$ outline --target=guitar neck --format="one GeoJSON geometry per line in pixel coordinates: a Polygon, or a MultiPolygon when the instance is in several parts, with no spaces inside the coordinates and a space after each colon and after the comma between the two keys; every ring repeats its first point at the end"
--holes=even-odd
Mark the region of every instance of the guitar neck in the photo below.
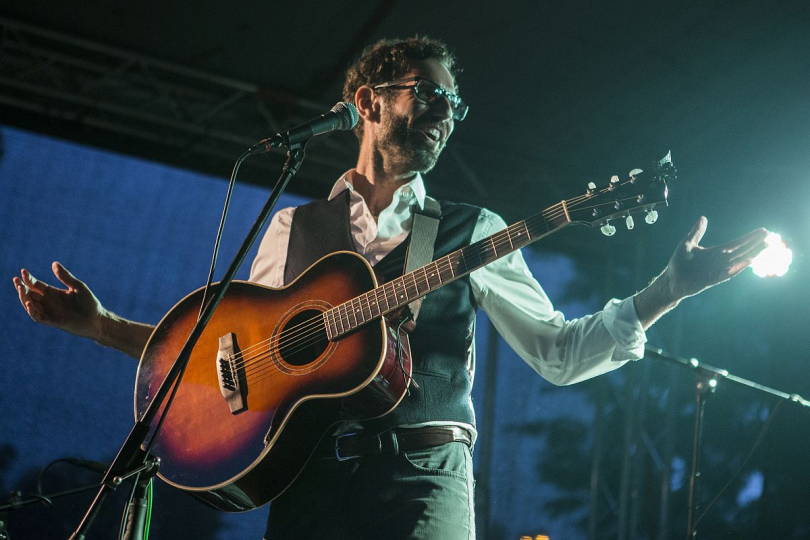
{"type": "Polygon", "coordinates": [[[328,330],[329,339],[335,339],[352,331],[360,326],[396,310],[417,299],[490,263],[548,235],[571,222],[565,200],[528,219],[520,221],[492,235],[453,252],[353,299],[324,312],[324,321],[328,330]]]}

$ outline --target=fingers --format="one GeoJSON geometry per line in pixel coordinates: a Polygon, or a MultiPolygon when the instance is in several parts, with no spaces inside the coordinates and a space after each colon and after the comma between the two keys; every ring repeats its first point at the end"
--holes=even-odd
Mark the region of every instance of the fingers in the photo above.
{"type": "Polygon", "coordinates": [[[707,218],[705,216],[701,216],[695,224],[685,240],[686,244],[694,246],[699,244],[703,237],[706,231],[708,222],[707,218]]]}
{"type": "Polygon", "coordinates": [[[731,261],[736,261],[743,258],[754,260],[752,259],[764,250],[767,246],[765,239],[753,238],[735,250],[730,252],[732,254],[731,261]]]}
{"type": "Polygon", "coordinates": [[[45,312],[39,302],[41,295],[27,287],[25,283],[20,278],[14,277],[13,282],[18,294],[19,299],[23,307],[29,315],[35,322],[48,323],[50,319],[45,312]]]}
{"type": "Polygon", "coordinates": [[[41,286],[41,284],[35,280],[31,281],[32,277],[24,269],[21,274],[23,279],[14,276],[13,281],[14,285],[18,293],[19,298],[24,307],[26,302],[30,300],[38,300],[42,297],[42,293],[35,289],[32,285],[41,286]]]}
{"type": "Polygon", "coordinates": [[[27,288],[42,295],[48,286],[47,284],[37,279],[32,275],[25,269],[21,269],[21,275],[23,283],[27,288]]]}
{"type": "Polygon", "coordinates": [[[738,261],[733,264],[727,271],[728,278],[731,278],[735,276],[740,273],[752,263],[754,257],[752,256],[738,261]]]}
{"type": "Polygon", "coordinates": [[[718,247],[725,252],[733,252],[741,249],[748,250],[760,243],[764,244],[765,239],[770,233],[767,229],[761,228],[750,232],[747,234],[718,247]]]}
{"type": "Polygon", "coordinates": [[[80,289],[85,287],[84,283],[73,276],[62,264],[55,260],[52,264],[53,273],[60,281],[70,289],[80,289]]]}
{"type": "Polygon", "coordinates": [[[18,294],[18,297],[24,309],[26,306],[26,302],[29,300],[28,295],[28,289],[19,277],[13,277],[13,283],[18,294]]]}
{"type": "Polygon", "coordinates": [[[27,301],[24,306],[32,320],[39,323],[48,324],[51,322],[51,319],[42,308],[40,304],[32,301],[27,301]]]}
{"type": "Polygon", "coordinates": [[[757,229],[721,247],[721,252],[728,256],[728,264],[727,275],[730,278],[735,276],[751,265],[755,257],[767,247],[766,237],[771,233],[765,229],[757,229]]]}

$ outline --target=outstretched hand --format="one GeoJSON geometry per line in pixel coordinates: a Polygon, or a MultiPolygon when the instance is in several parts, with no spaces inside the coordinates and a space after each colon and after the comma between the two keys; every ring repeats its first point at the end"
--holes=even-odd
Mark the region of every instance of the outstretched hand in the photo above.
{"type": "Polygon", "coordinates": [[[75,277],[60,263],[54,262],[52,266],[53,273],[66,288],[57,288],[35,278],[26,269],[22,269],[20,277],[14,277],[13,282],[23,307],[32,319],[36,322],[55,327],[80,336],[97,339],[101,332],[101,322],[105,309],[85,283],[75,277]]]}
{"type": "Polygon", "coordinates": [[[725,281],[737,275],[750,265],[754,257],[766,247],[765,240],[769,233],[766,229],[758,229],[723,245],[707,247],[699,245],[707,229],[708,220],[701,216],[689,234],[679,243],[664,272],[654,279],[652,283],[634,297],[635,308],[642,326],[646,330],[665,313],[676,306],[684,298],[695,295],[706,289],[725,281]]]}
{"type": "Polygon", "coordinates": [[[708,220],[701,216],[691,231],[677,247],[668,264],[666,271],[670,293],[675,301],[697,294],[706,289],[734,277],[750,265],[752,261],[766,246],[765,240],[769,233],[766,229],[760,228],[723,245],[707,247],[701,246],[700,243],[706,231],[708,220]]]}

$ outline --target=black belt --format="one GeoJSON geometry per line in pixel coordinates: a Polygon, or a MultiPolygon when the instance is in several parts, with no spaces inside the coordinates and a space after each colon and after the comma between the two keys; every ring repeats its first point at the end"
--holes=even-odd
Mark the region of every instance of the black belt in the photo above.
{"type": "Polygon", "coordinates": [[[463,442],[467,447],[472,447],[472,437],[466,429],[455,426],[441,427],[403,428],[390,430],[378,435],[370,435],[362,433],[353,433],[335,437],[333,447],[330,443],[334,439],[328,436],[316,452],[316,457],[323,459],[331,458],[340,461],[377,455],[396,455],[402,452],[414,451],[438,446],[453,442],[463,442]]]}

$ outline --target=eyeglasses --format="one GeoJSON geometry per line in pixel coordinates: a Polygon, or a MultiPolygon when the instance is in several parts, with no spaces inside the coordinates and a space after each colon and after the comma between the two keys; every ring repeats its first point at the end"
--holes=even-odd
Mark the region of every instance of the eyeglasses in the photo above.
{"type": "Polygon", "coordinates": [[[454,120],[461,121],[466,117],[469,107],[457,94],[453,94],[447,91],[434,82],[422,77],[415,76],[406,79],[382,84],[373,87],[374,90],[389,88],[392,89],[413,89],[417,98],[428,104],[433,104],[443,97],[446,97],[451,107],[452,115],[454,120]],[[407,85],[402,83],[414,82],[415,80],[416,85],[407,85]]]}

